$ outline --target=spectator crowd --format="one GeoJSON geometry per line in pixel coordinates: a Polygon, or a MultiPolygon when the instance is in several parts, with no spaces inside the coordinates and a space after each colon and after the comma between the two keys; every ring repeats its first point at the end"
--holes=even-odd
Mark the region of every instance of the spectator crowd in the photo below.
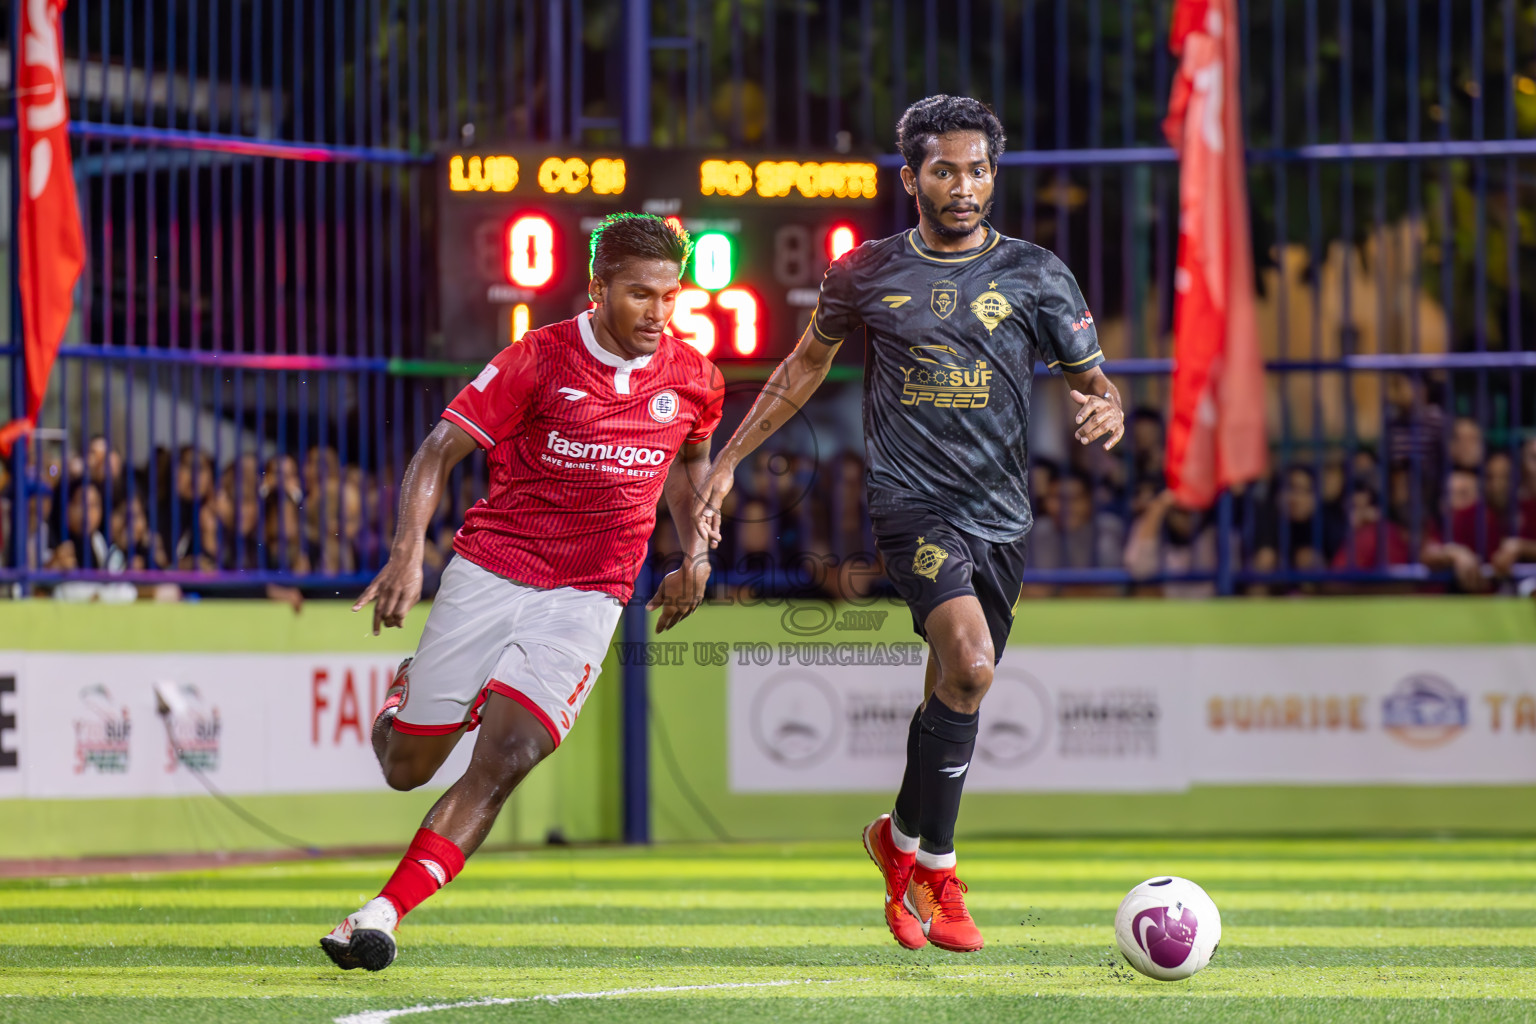
{"type": "MultiPolygon", "coordinates": [[[[1225,568],[1242,594],[1515,591],[1536,579],[1536,432],[1490,450],[1477,418],[1444,416],[1417,378],[1393,374],[1388,380],[1386,428],[1376,445],[1308,448],[1232,498],[1224,559],[1217,511],[1179,508],[1164,485],[1164,421],[1156,409],[1133,409],[1123,450],[1114,458],[1073,450],[1071,461],[1033,458],[1030,489],[1035,521],[1029,536],[1026,596],[1155,594],[1190,597],[1214,595],[1216,574],[1225,568]]],[[[869,560],[873,551],[863,490],[863,461],[850,453],[821,468],[802,456],[761,451],[740,473],[731,497],[721,559],[754,581],[754,566],[777,566],[779,586],[817,583],[836,597],[859,589],[829,567],[869,560]]],[[[672,529],[662,521],[654,544],[659,553],[676,555],[672,529]]]]}
{"type": "MultiPolygon", "coordinates": [[[[381,567],[394,526],[396,483],[393,468],[375,472],[342,462],[335,447],[313,446],[301,455],[241,453],[219,467],[210,453],[193,445],[157,449],[145,465],[132,468],[104,436],[90,438],[83,451],[44,459],[25,485],[26,556],[29,567],[45,574],[68,574],[60,596],[133,598],[142,588],[112,584],[111,577],[130,573],[143,584],[160,572],[178,583],[160,596],[206,585],[213,594],[261,592],[297,601],[297,585],[355,581],[381,567]]],[[[446,561],[457,513],[454,497],[473,502],[473,479],[466,473],[465,489],[452,497],[445,494],[428,551],[426,571],[431,574],[446,561]]],[[[0,464],[0,564],[10,564],[13,487],[0,464]]]]}
{"type": "MultiPolygon", "coordinates": [[[[1536,575],[1536,435],[1490,450],[1476,418],[1445,418],[1408,377],[1388,388],[1389,416],[1379,445],[1310,451],[1234,497],[1224,556],[1215,512],[1180,508],[1163,485],[1163,419],[1154,409],[1134,410],[1122,454],[1063,463],[1035,458],[1029,482],[1036,521],[1029,538],[1027,596],[1150,594],[1193,597],[1214,594],[1217,571],[1228,571],[1244,593],[1514,590],[1536,575]]],[[[100,435],[78,452],[43,460],[26,484],[26,560],[60,596],[128,600],[160,585],[159,597],[175,597],[179,588],[216,594],[262,594],[297,602],[303,592],[350,593],[383,564],[394,529],[399,472],[389,464],[370,469],[344,463],[336,448],[318,445],[296,455],[240,453],[222,465],[195,445],[157,449],[144,465],[132,466],[100,435]],[[131,571],[133,584],[112,580],[131,571]]],[[[849,450],[819,463],[806,455],[762,450],[741,472],[726,509],[728,526],[717,560],[722,585],[809,589],[847,597],[878,586],[879,567],[869,523],[862,458],[849,450]]],[[[485,495],[483,459],[456,472],[429,529],[424,569],[427,593],[434,592],[464,509],[485,495]]],[[[9,565],[14,489],[0,463],[0,565],[9,565]]],[[[663,502],[653,543],[658,560],[677,556],[677,538],[663,502]]]]}

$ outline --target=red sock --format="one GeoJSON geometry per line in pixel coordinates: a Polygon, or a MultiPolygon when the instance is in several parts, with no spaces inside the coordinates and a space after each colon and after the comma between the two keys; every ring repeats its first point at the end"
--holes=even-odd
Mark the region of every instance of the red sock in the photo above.
{"type": "Polygon", "coordinates": [[[379,894],[391,901],[402,918],[410,911],[454,878],[464,868],[465,856],[458,846],[450,840],[424,827],[417,832],[400,863],[379,894]]]}

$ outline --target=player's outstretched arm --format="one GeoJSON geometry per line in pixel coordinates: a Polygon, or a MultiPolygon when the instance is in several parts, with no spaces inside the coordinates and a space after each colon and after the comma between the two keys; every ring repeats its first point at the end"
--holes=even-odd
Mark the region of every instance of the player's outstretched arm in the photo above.
{"type": "Polygon", "coordinates": [[[695,520],[699,535],[708,539],[710,549],[716,547],[720,541],[721,504],[732,488],[736,467],[773,433],[802,409],[826,377],[840,343],[828,343],[820,338],[813,327],[808,327],[793,352],[776,368],[740,425],[715,460],[700,494],[695,520]]]}
{"type": "Polygon", "coordinates": [[[1113,448],[1124,435],[1124,412],[1119,391],[1097,365],[1084,373],[1064,373],[1071,390],[1070,397],[1079,406],[1075,419],[1077,429],[1074,436],[1084,445],[1106,435],[1110,436],[1103,446],[1107,450],[1113,448]]]}
{"type": "Polygon", "coordinates": [[[692,613],[703,599],[711,570],[706,540],[692,525],[696,520],[696,508],[709,471],[709,441],[684,445],[668,471],[664,493],[681,546],[683,561],[680,567],[664,577],[647,605],[647,610],[663,609],[655,628],[658,634],[663,633],[692,613]]]}
{"type": "Polygon", "coordinates": [[[421,596],[425,531],[438,504],[448,473],[478,446],[472,437],[462,428],[444,420],[439,422],[414,455],[404,474],[396,532],[387,562],[353,606],[354,613],[374,601],[373,634],[378,636],[381,626],[401,627],[405,616],[421,596]]]}

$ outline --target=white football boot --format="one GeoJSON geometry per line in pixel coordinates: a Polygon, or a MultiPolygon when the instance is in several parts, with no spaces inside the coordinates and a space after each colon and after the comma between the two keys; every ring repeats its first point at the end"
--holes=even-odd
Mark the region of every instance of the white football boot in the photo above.
{"type": "Polygon", "coordinates": [[[356,912],[350,915],[328,935],[320,939],[320,946],[339,968],[349,970],[361,967],[371,971],[379,971],[389,966],[397,956],[397,946],[394,934],[399,918],[392,901],[380,896],[371,900],[356,912]]]}

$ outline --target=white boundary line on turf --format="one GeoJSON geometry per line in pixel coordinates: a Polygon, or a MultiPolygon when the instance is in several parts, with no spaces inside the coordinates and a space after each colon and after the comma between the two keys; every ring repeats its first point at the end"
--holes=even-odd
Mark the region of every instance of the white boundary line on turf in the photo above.
{"type": "Polygon", "coordinates": [[[426,1004],[397,1009],[364,1011],[356,1014],[334,1018],[334,1024],[384,1024],[398,1017],[455,1009],[543,1002],[556,1003],[567,1000],[587,1000],[644,994],[779,987],[816,984],[838,984],[844,979],[808,979],[764,982],[748,982],[695,985],[639,987],[608,990],[503,998],[486,998],[452,1003],[426,1004]]]}

